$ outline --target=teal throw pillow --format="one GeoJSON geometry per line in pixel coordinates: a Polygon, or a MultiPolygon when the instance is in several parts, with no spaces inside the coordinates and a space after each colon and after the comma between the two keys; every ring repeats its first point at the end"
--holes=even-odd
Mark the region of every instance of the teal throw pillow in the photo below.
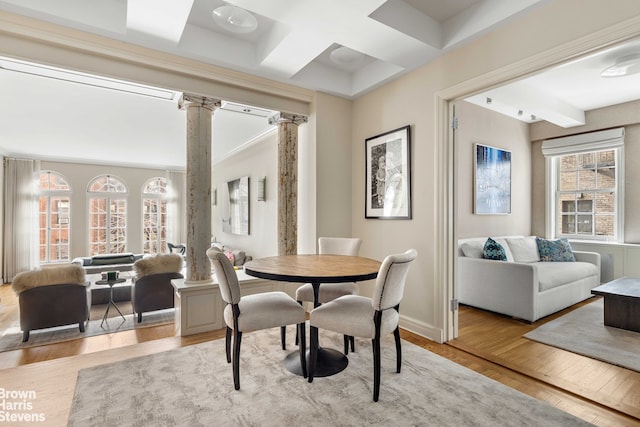
{"type": "Polygon", "coordinates": [[[570,244],[566,238],[562,238],[557,240],[549,240],[536,237],[536,241],[541,261],[556,262],[575,262],[576,260],[570,244]]]}
{"type": "Polygon", "coordinates": [[[485,243],[483,250],[483,258],[488,259],[495,260],[506,261],[507,259],[506,253],[504,247],[499,243],[489,237],[485,243]]]}

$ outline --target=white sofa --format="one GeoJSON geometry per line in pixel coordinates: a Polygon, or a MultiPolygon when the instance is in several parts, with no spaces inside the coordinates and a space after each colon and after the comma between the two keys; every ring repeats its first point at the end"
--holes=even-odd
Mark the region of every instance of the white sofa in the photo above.
{"type": "Polygon", "coordinates": [[[458,298],[460,303],[526,320],[532,322],[591,297],[591,289],[600,284],[600,253],[573,251],[577,262],[557,262],[541,261],[537,249],[535,236],[504,236],[492,238],[505,248],[507,262],[482,258],[482,250],[488,237],[459,239],[458,244],[458,264],[457,268],[458,298]]]}

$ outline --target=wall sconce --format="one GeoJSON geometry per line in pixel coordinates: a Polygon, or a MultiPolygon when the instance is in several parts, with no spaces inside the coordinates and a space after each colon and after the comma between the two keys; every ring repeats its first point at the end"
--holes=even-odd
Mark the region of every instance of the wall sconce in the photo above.
{"type": "Polygon", "coordinates": [[[217,188],[214,188],[212,194],[212,204],[213,206],[217,206],[217,188]]]}
{"type": "Polygon", "coordinates": [[[266,177],[264,177],[258,179],[257,198],[258,201],[266,201],[266,177]]]}

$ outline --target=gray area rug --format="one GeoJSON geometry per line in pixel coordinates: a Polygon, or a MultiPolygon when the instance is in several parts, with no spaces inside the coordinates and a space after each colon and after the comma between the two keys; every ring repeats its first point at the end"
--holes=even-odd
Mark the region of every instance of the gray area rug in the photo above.
{"type": "Polygon", "coordinates": [[[26,343],[22,343],[22,333],[20,326],[19,319],[15,319],[7,329],[1,332],[0,341],[0,352],[15,350],[73,340],[99,335],[160,325],[175,322],[175,309],[160,310],[143,314],[142,322],[138,324],[136,316],[132,314],[130,301],[116,303],[125,317],[124,321],[111,306],[109,317],[101,326],[103,316],[107,305],[92,306],[90,317],[90,321],[85,326],[85,332],[80,332],[77,324],[31,331],[29,339],[26,343]]]}
{"type": "Polygon", "coordinates": [[[604,325],[604,315],[603,300],[599,299],[547,323],[524,335],[524,337],[539,342],[640,372],[640,333],[625,330],[604,325]]]}
{"type": "MultiPolygon", "coordinates": [[[[590,424],[403,340],[403,365],[401,374],[395,374],[395,346],[391,334],[383,340],[381,393],[379,403],[372,400],[373,366],[370,341],[356,340],[356,353],[349,353],[349,364],[345,370],[334,376],[314,379],[312,383],[287,371],[282,363],[287,351],[281,350],[278,329],[244,334],[242,343],[240,372],[241,390],[234,391],[231,365],[226,363],[223,339],[105,365],[84,369],[79,372],[68,427],[109,426],[338,426],[582,426],[590,424]]],[[[321,331],[321,346],[342,349],[342,336],[321,331]]],[[[292,331],[287,338],[293,343],[292,331]]]]}

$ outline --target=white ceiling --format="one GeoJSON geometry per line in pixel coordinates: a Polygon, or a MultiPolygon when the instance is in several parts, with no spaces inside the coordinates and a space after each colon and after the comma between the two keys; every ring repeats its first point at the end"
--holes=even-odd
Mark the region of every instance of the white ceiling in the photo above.
{"type": "MultiPolygon", "coordinates": [[[[423,64],[534,8],[545,0],[315,0],[107,0],[0,0],[0,9],[217,65],[352,99],[423,64]],[[239,5],[255,14],[258,24],[257,30],[249,34],[233,34],[219,27],[211,17],[212,9],[225,4],[239,5]],[[332,50],[344,45],[365,55],[359,64],[337,65],[330,57],[332,50]],[[164,22],[156,36],[132,29],[136,9],[153,22],[164,22]],[[165,16],[153,16],[151,12],[162,12],[172,5],[192,6],[165,16]]],[[[8,71],[0,69],[0,126],[3,130],[0,149],[6,155],[27,155],[60,160],[173,167],[185,167],[185,112],[178,109],[177,102],[156,99],[8,71]]],[[[519,87],[492,91],[477,98],[486,104],[486,96],[492,97],[492,108],[508,103],[509,111],[524,109],[523,117],[554,118],[560,108],[562,116],[575,117],[575,110],[596,108],[603,102],[618,103],[622,98],[612,98],[615,86],[625,86],[611,80],[603,92],[593,96],[597,84],[577,78],[578,69],[600,70],[609,57],[574,66],[567,65],[549,73],[529,79],[519,87]],[[580,84],[574,90],[568,82],[580,84]]],[[[214,163],[272,129],[265,118],[222,109],[213,114],[214,163]]],[[[639,98],[626,87],[625,97],[639,98]]]]}

